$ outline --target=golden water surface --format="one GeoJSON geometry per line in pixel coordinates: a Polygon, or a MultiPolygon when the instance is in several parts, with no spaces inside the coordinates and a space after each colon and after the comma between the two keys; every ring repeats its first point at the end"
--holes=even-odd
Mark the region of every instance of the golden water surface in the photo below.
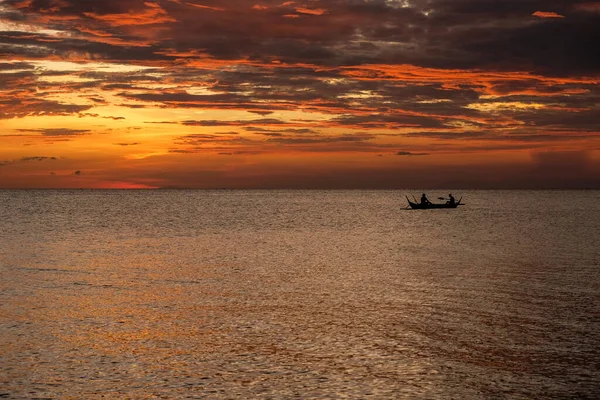
{"type": "Polygon", "coordinates": [[[405,211],[402,191],[158,191],[0,191],[0,398],[94,399],[99,398],[462,398],[592,398],[600,393],[600,239],[600,191],[503,192],[477,191],[461,193],[467,206],[453,210],[405,211]]]}

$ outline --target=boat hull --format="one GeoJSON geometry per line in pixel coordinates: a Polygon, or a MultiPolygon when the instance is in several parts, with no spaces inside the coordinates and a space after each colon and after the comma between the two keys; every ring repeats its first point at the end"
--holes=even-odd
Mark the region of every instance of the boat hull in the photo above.
{"type": "Polygon", "coordinates": [[[460,204],[461,206],[460,200],[457,202],[453,204],[444,203],[440,204],[432,203],[427,204],[423,204],[412,202],[407,198],[407,200],[409,204],[410,208],[418,210],[433,209],[450,209],[457,208],[460,204]]]}

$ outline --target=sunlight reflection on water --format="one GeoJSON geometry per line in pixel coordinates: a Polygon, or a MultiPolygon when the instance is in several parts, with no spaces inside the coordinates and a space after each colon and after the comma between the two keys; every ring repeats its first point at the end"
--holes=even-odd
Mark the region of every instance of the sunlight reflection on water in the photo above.
{"type": "Polygon", "coordinates": [[[599,241],[600,191],[540,192],[463,192],[467,206],[454,210],[405,211],[400,191],[0,191],[0,313],[0,396],[8,398],[191,397],[259,398],[324,397],[546,398],[591,397],[600,392],[598,333],[600,329],[599,241]]]}

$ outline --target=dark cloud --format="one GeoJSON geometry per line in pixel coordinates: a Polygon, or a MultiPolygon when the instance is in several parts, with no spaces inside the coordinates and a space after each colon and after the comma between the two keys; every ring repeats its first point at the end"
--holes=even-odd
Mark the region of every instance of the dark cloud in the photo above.
{"type": "Polygon", "coordinates": [[[46,100],[28,96],[21,98],[0,98],[0,119],[19,118],[30,116],[41,116],[72,115],[89,109],[92,106],[84,105],[66,104],[51,100],[46,100]]]}
{"type": "Polygon", "coordinates": [[[423,131],[408,133],[405,135],[406,137],[421,138],[435,139],[454,140],[465,140],[470,139],[479,140],[483,138],[487,139],[490,135],[490,133],[485,131],[461,131],[443,130],[438,131],[423,131]]]}
{"type": "Polygon", "coordinates": [[[83,117],[91,117],[107,119],[116,120],[125,120],[125,118],[124,117],[116,116],[102,116],[96,113],[78,113],[78,117],[82,118],[83,117]]]}
{"type": "Polygon", "coordinates": [[[266,130],[262,132],[257,132],[257,134],[265,136],[274,137],[282,137],[285,135],[283,134],[278,132],[268,131],[266,130]]]}
{"type": "Polygon", "coordinates": [[[118,2],[108,2],[104,0],[87,0],[83,2],[74,0],[67,1],[47,0],[33,0],[26,2],[18,0],[6,0],[6,4],[13,4],[21,10],[43,14],[48,14],[56,16],[83,16],[87,13],[104,14],[123,14],[134,11],[139,11],[147,8],[144,1],[138,0],[122,0],[118,2]]]}
{"type": "Polygon", "coordinates": [[[32,157],[22,157],[20,160],[24,162],[31,161],[40,161],[53,160],[57,160],[57,158],[55,157],[36,156],[30,156],[32,157]]]}
{"type": "Polygon", "coordinates": [[[251,113],[257,114],[263,116],[269,115],[273,113],[273,111],[265,110],[249,110],[250,114],[251,113]]]}
{"type": "Polygon", "coordinates": [[[97,97],[91,96],[88,97],[88,98],[96,103],[105,104],[107,103],[105,99],[97,97]]]}
{"type": "MultiPolygon", "coordinates": [[[[220,143],[237,146],[242,145],[253,145],[261,143],[261,141],[254,140],[249,138],[232,135],[227,133],[225,134],[191,134],[177,137],[174,142],[175,144],[187,146],[192,146],[197,150],[199,145],[210,144],[212,145],[220,143]]],[[[187,150],[191,150],[189,147],[187,150]]]]}
{"type": "Polygon", "coordinates": [[[250,126],[242,128],[246,131],[255,133],[260,134],[269,135],[273,135],[278,134],[276,135],[289,134],[311,134],[318,133],[316,130],[308,128],[296,128],[274,129],[268,129],[260,127],[250,126]]]}
{"type": "MultiPolygon", "coordinates": [[[[347,151],[386,152],[403,156],[434,154],[439,151],[455,152],[535,149],[531,162],[538,166],[577,164],[572,154],[544,153],[549,146],[596,146],[600,112],[600,52],[596,50],[600,29],[600,15],[596,2],[577,0],[413,0],[406,2],[383,0],[342,0],[298,2],[267,0],[255,4],[240,0],[149,1],[61,0],[4,0],[0,20],[9,22],[0,34],[0,53],[5,60],[0,63],[0,119],[40,116],[71,116],[129,121],[120,116],[104,116],[92,110],[118,97],[117,106],[139,109],[155,107],[170,109],[208,110],[206,121],[183,115],[176,121],[145,122],[149,124],[179,124],[189,128],[217,128],[225,131],[177,137],[172,154],[211,151],[229,155],[246,154],[284,148],[299,151],[347,151]],[[210,110],[232,110],[250,112],[256,119],[241,119],[238,112],[227,120],[218,120],[210,110]],[[74,61],[71,71],[53,71],[41,61],[48,60],[74,61]],[[134,70],[98,68],[93,71],[80,66],[100,63],[146,67],[134,70]],[[316,113],[313,120],[292,120],[289,112],[316,113]],[[377,144],[384,133],[396,143],[377,144]],[[248,138],[226,127],[250,133],[248,138]]],[[[86,129],[21,129],[23,133],[60,141],[91,133],[86,129]]],[[[8,165],[18,161],[2,161],[0,165],[8,165]]],[[[115,145],[134,146],[136,142],[115,145]]]]}
{"type": "Polygon", "coordinates": [[[47,161],[54,161],[58,159],[57,157],[51,156],[50,157],[46,156],[29,156],[27,157],[23,157],[17,160],[10,160],[0,161],[0,167],[12,165],[18,163],[36,162],[47,161]]]}
{"type": "MultiPolygon", "coordinates": [[[[396,2],[377,0],[368,2],[334,1],[299,12],[300,5],[266,1],[257,10],[242,1],[204,2],[201,8],[178,2],[151,3],[131,0],[121,5],[112,5],[102,1],[80,2],[65,0],[59,3],[49,1],[7,1],[8,8],[34,22],[38,18],[46,19],[51,27],[80,32],[76,39],[63,36],[53,42],[48,34],[15,31],[5,32],[6,44],[17,52],[41,52],[55,55],[79,53],[104,59],[167,66],[167,70],[153,68],[146,72],[122,73],[84,72],[79,75],[95,82],[73,83],[70,87],[100,87],[105,91],[120,90],[123,98],[172,107],[239,109],[265,116],[277,110],[302,110],[337,114],[368,109],[373,113],[338,118],[334,123],[372,128],[395,128],[413,126],[438,129],[447,122],[440,118],[469,117],[472,125],[479,112],[464,107],[486,91],[508,96],[518,91],[557,97],[569,90],[582,89],[582,84],[546,85],[535,79],[505,80],[501,77],[487,86],[478,83],[449,86],[444,83],[427,84],[428,75],[419,82],[403,85],[376,79],[342,79],[346,67],[361,68],[364,64],[407,63],[424,67],[477,69],[484,71],[536,71],[548,75],[578,74],[599,71],[592,40],[597,35],[597,13],[584,12],[586,2],[572,2],[447,0],[413,1],[400,8],[396,2]],[[192,94],[185,90],[148,90],[144,85],[166,80],[172,83],[199,83],[214,91],[210,94],[192,94]],[[539,10],[554,11],[566,17],[560,21],[544,21],[530,15],[539,10]],[[85,20],[95,39],[81,37],[81,23],[76,18],[85,20]],[[152,29],[152,43],[147,44],[146,30],[133,27],[161,23],[152,29]],[[138,41],[139,47],[117,42],[97,42],[98,38],[138,41]],[[220,68],[218,63],[228,61],[237,64],[237,68],[220,68]],[[282,18],[289,14],[302,14],[302,18],[282,18]],[[161,18],[145,19],[152,15],[161,18]]],[[[41,105],[27,105],[30,110],[5,112],[4,117],[35,115],[43,107],[51,116],[83,111],[80,105],[62,105],[63,111],[41,105]]],[[[101,97],[88,97],[92,102],[102,103],[101,97]]],[[[148,107],[143,104],[128,104],[133,108],[148,107]]],[[[564,102],[580,101],[564,97],[564,102]]],[[[372,71],[377,77],[382,72],[372,71]]]]}
{"type": "Polygon", "coordinates": [[[431,155],[428,153],[416,153],[405,151],[398,151],[396,154],[396,155],[401,156],[424,156],[431,155]]]}
{"type": "Polygon", "coordinates": [[[406,115],[397,115],[389,114],[385,115],[379,114],[371,114],[367,115],[346,115],[335,118],[334,121],[341,125],[359,126],[362,128],[391,128],[412,127],[435,128],[443,127],[443,122],[434,116],[406,115]]]}
{"type": "Polygon", "coordinates": [[[216,59],[225,60],[244,59],[263,62],[276,61],[334,66],[391,63],[406,63],[439,68],[486,68],[508,70],[535,70],[547,74],[596,73],[600,64],[594,39],[599,36],[599,14],[588,10],[589,1],[506,0],[502,1],[468,0],[415,0],[400,7],[397,2],[378,0],[369,1],[339,0],[319,3],[319,7],[305,7],[295,3],[282,6],[282,2],[267,0],[261,2],[263,10],[253,9],[247,2],[236,0],[215,2],[205,1],[197,8],[185,2],[168,2],[152,3],[141,0],[111,2],[96,0],[30,1],[8,0],[4,18],[34,21],[40,17],[56,28],[78,32],[77,39],[65,37],[58,39],[41,33],[7,32],[3,35],[7,54],[21,55],[68,54],[74,51],[114,60],[178,61],[185,63],[195,59],[198,49],[216,59]],[[537,18],[531,15],[538,11],[553,12],[566,18],[537,18]],[[146,25],[155,27],[153,31],[137,28],[146,25]],[[284,18],[293,14],[300,18],[284,18]]]}
{"type": "Polygon", "coordinates": [[[333,136],[304,137],[275,137],[268,139],[268,142],[286,144],[315,144],[349,142],[356,142],[356,143],[368,141],[373,139],[377,136],[373,135],[361,133],[357,134],[349,134],[333,136]]]}
{"type": "Polygon", "coordinates": [[[523,113],[519,113],[516,115],[520,121],[523,121],[527,126],[544,128],[546,130],[562,130],[575,129],[579,131],[589,131],[597,133],[600,126],[600,107],[595,107],[587,110],[583,110],[575,112],[567,112],[559,110],[538,110],[537,112],[523,113]]]}
{"type": "Polygon", "coordinates": [[[181,122],[182,125],[189,126],[202,126],[206,127],[217,126],[232,126],[267,125],[283,125],[287,124],[285,121],[277,119],[263,118],[264,119],[246,120],[225,121],[221,120],[186,120],[181,122]]]}
{"type": "Polygon", "coordinates": [[[18,129],[18,131],[28,133],[34,133],[39,134],[43,136],[56,137],[67,137],[78,136],[92,132],[86,129],[80,129],[58,128],[47,128],[45,129],[18,129]]]}
{"type": "Polygon", "coordinates": [[[31,64],[26,62],[0,62],[0,71],[4,71],[23,70],[29,70],[34,69],[34,65],[31,64]]]}
{"type": "Polygon", "coordinates": [[[280,132],[286,133],[297,134],[309,134],[316,133],[318,132],[313,129],[305,128],[288,128],[280,130],[280,132]]]}
{"type": "Polygon", "coordinates": [[[240,150],[242,151],[224,152],[220,152],[216,154],[221,155],[232,156],[237,155],[254,155],[261,154],[264,152],[253,150],[255,151],[247,150],[240,150]]]}
{"type": "Polygon", "coordinates": [[[480,60],[482,66],[486,65],[512,69],[528,67],[543,74],[554,75],[584,74],[595,73],[600,69],[600,55],[592,49],[595,45],[595,37],[600,36],[600,16],[593,16],[577,17],[573,16],[562,20],[545,21],[515,30],[505,30],[499,31],[495,34],[483,36],[483,29],[461,45],[462,49],[481,60],[486,60],[484,65],[480,60]],[[554,38],[550,43],[549,38],[554,38]]]}

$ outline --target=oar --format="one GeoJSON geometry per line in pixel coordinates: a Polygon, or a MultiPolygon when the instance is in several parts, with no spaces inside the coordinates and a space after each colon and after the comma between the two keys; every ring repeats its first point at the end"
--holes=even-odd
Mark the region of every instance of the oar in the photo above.
{"type": "Polygon", "coordinates": [[[442,197],[438,197],[439,200],[448,200],[446,198],[442,197]]]}
{"type": "Polygon", "coordinates": [[[405,196],[409,204],[405,207],[405,209],[409,209],[412,208],[410,205],[411,202],[410,201],[408,197],[409,196],[405,196]]]}

